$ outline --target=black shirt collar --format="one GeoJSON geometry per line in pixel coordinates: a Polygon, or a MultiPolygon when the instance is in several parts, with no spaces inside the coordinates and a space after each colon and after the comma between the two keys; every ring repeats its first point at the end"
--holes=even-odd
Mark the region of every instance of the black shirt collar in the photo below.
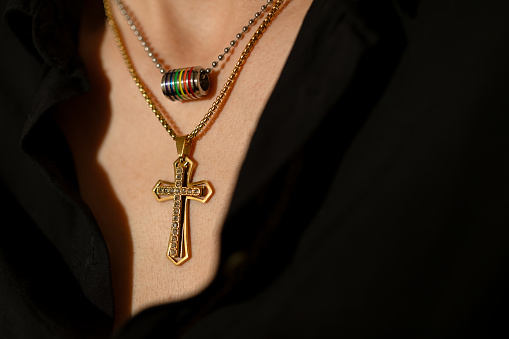
{"type": "MultiPolygon", "coordinates": [[[[245,207],[286,163],[309,145],[318,145],[316,131],[329,122],[331,110],[341,115],[345,124],[335,131],[343,134],[345,149],[365,118],[362,114],[353,119],[349,118],[357,112],[340,108],[349,107],[358,99],[361,106],[366,103],[359,92],[364,84],[354,82],[369,79],[369,70],[381,67],[386,70],[380,80],[369,85],[381,86],[388,78],[404,43],[398,16],[392,3],[387,1],[359,1],[315,0],[306,18],[299,36],[272,96],[261,119],[242,169],[224,232],[223,263],[232,253],[249,248],[253,237],[260,229],[243,230],[243,234],[236,234],[234,225],[245,207]],[[228,239],[236,239],[235,246],[229,246],[228,239]]],[[[81,1],[10,0],[4,17],[12,30],[44,70],[30,109],[27,113],[22,143],[25,152],[41,166],[62,199],[61,213],[62,223],[55,224],[47,217],[37,221],[43,231],[62,255],[89,299],[107,314],[112,314],[113,307],[107,247],[97,225],[90,212],[79,196],[72,167],[72,160],[64,139],[48,112],[59,102],[88,90],[88,83],[77,53],[77,46],[81,1]]],[[[313,158],[313,150],[309,149],[309,157],[313,158]]]]}

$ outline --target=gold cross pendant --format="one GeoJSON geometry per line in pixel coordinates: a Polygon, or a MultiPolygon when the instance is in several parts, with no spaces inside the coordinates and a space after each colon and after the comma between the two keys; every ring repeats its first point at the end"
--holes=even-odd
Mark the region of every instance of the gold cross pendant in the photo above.
{"type": "Polygon", "coordinates": [[[175,265],[180,265],[190,258],[190,240],[188,220],[188,204],[189,200],[195,200],[206,203],[214,192],[209,182],[205,180],[191,183],[193,172],[194,163],[188,157],[191,144],[190,140],[187,140],[187,136],[175,137],[179,157],[174,163],[174,182],[170,182],[159,180],[152,190],[158,202],[161,202],[169,200],[173,200],[173,205],[171,221],[171,230],[167,252],[167,258],[175,265]]]}

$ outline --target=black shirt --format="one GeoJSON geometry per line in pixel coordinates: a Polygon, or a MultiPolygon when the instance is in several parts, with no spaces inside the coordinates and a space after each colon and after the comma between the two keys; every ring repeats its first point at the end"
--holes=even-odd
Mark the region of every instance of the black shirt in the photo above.
{"type": "MultiPolygon", "coordinates": [[[[493,337],[507,333],[509,225],[509,142],[507,130],[509,125],[509,25],[507,1],[362,1],[314,0],[287,63],[262,116],[243,165],[223,231],[220,267],[216,278],[204,292],[188,300],[151,308],[134,317],[116,336],[120,338],[176,337],[191,338],[249,338],[344,337],[348,338],[493,337]]],[[[0,117],[2,224],[0,228],[0,332],[1,338],[96,338],[112,336],[114,305],[107,247],[95,220],[81,197],[70,151],[50,112],[58,103],[88,90],[87,75],[76,49],[81,7],[80,1],[2,0],[0,117]]]]}

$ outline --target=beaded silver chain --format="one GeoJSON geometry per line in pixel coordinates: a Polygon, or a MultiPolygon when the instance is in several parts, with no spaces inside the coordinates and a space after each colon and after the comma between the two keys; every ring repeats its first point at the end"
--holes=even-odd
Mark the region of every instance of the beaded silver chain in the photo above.
{"type": "MultiPolygon", "coordinates": [[[[147,54],[160,72],[162,74],[166,73],[166,71],[158,60],[146,41],[141,34],[137,26],[129,15],[127,10],[121,0],[114,0],[117,7],[125,20],[147,54]]],[[[247,25],[242,28],[242,31],[236,34],[234,39],[230,41],[229,46],[225,47],[222,54],[218,55],[217,59],[211,63],[211,67],[205,69],[206,73],[210,74],[214,68],[216,68],[221,61],[224,60],[226,55],[230,53],[233,48],[248,30],[271,4],[274,0],[267,0],[267,4],[261,6],[261,10],[255,13],[253,18],[249,20],[247,25]]]]}

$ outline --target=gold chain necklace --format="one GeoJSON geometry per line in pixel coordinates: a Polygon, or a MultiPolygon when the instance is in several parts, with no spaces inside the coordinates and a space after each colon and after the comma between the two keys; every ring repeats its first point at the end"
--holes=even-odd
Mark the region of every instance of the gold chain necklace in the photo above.
{"type": "Polygon", "coordinates": [[[206,203],[214,193],[210,184],[207,180],[192,182],[192,176],[195,163],[189,158],[192,141],[199,134],[222,105],[224,99],[233,86],[235,80],[255,45],[261,37],[283,4],[284,0],[275,1],[271,9],[266,16],[247,44],[226,82],[210,108],[192,132],[183,136],[178,136],[157,107],[145,88],[140,78],[136,72],[124,46],[119,30],[113,16],[110,5],[110,0],[103,0],[104,10],[116,44],[134,82],[151,110],[167,132],[176,143],[178,157],[174,164],[174,183],[170,182],[159,180],[152,190],[156,198],[160,202],[170,200],[174,201],[171,222],[171,233],[166,255],[169,260],[176,265],[180,265],[189,259],[191,254],[188,218],[188,200],[195,200],[206,203]]]}

